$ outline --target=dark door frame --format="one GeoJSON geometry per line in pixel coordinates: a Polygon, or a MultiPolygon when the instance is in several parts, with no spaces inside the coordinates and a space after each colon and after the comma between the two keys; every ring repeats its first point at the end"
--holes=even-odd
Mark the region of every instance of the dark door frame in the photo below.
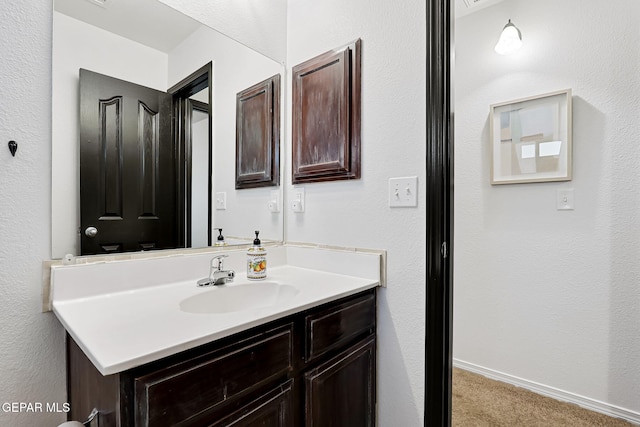
{"type": "Polygon", "coordinates": [[[426,280],[425,400],[424,424],[430,427],[451,425],[452,320],[453,262],[453,151],[452,51],[453,15],[451,0],[429,0],[427,4],[427,123],[426,185],[427,190],[426,205],[426,259],[427,263],[426,280]]]}
{"type": "Polygon", "coordinates": [[[179,187],[176,192],[178,212],[177,216],[182,238],[181,247],[191,247],[191,190],[192,186],[191,175],[191,141],[190,126],[186,126],[191,123],[191,108],[192,102],[188,98],[207,87],[209,88],[208,101],[206,107],[209,117],[209,154],[208,193],[210,199],[208,205],[208,246],[212,246],[212,209],[211,196],[213,188],[212,178],[213,154],[212,78],[212,63],[211,61],[170,88],[167,92],[173,96],[173,134],[177,142],[176,163],[176,169],[184,184],[179,187]]]}

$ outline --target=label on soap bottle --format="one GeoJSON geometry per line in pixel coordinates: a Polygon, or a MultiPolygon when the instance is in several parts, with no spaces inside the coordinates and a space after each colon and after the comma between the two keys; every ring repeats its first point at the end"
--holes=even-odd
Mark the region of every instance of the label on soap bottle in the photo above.
{"type": "Polygon", "coordinates": [[[267,268],[266,251],[262,247],[258,248],[250,248],[248,251],[248,255],[247,278],[250,280],[261,280],[266,278],[267,271],[266,268],[267,268]]]}

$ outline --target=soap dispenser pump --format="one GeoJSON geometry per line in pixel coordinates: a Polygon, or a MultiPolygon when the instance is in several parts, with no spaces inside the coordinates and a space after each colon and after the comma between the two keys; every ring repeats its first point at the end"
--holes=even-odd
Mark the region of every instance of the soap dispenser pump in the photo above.
{"type": "Polygon", "coordinates": [[[253,242],[253,246],[248,249],[247,254],[248,258],[247,273],[247,278],[250,280],[262,280],[266,278],[267,270],[267,261],[266,257],[267,253],[264,247],[263,247],[259,238],[259,232],[257,229],[255,232],[256,237],[253,242]]]}
{"type": "Polygon", "coordinates": [[[219,231],[219,236],[217,236],[217,239],[215,244],[213,245],[216,246],[224,246],[227,244],[224,239],[224,237],[222,234],[222,228],[216,228],[214,229],[219,231]]]}

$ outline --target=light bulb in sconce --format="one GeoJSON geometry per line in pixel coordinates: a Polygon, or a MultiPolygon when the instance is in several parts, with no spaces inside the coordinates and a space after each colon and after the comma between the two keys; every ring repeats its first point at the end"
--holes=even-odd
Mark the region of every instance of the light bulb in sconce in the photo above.
{"type": "Polygon", "coordinates": [[[498,54],[503,55],[507,55],[513,53],[519,49],[522,45],[522,36],[520,30],[509,20],[507,24],[506,24],[494,49],[498,54]]]}

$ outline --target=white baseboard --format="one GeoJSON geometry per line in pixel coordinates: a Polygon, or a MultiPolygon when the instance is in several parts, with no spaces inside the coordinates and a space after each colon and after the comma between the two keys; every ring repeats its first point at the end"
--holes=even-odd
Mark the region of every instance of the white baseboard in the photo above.
{"type": "Polygon", "coordinates": [[[496,380],[529,390],[538,394],[546,396],[562,401],[575,404],[584,408],[613,417],[618,418],[640,426],[640,413],[629,410],[602,402],[558,389],[490,369],[456,359],[453,359],[453,366],[462,369],[496,380]]]}

